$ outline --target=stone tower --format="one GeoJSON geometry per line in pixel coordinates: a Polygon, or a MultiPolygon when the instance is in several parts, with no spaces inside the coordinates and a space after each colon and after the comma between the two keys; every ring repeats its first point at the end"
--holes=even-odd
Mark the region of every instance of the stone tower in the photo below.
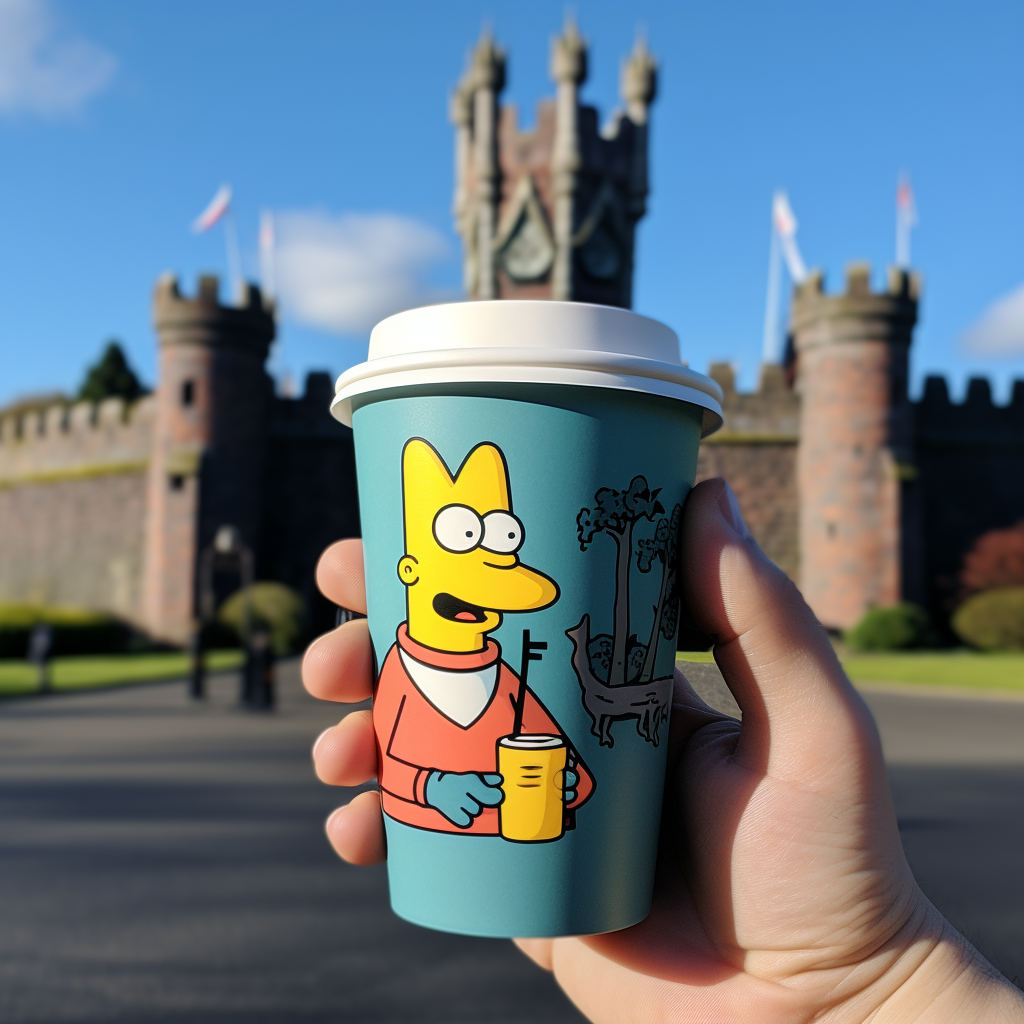
{"type": "Polygon", "coordinates": [[[267,424],[271,412],[272,384],[263,367],[276,330],[273,311],[265,305],[257,287],[247,284],[239,307],[220,305],[217,277],[203,276],[195,299],[181,296],[175,276],[167,274],[156,283],[153,305],[154,324],[159,340],[159,386],[149,476],[143,578],[143,618],[149,630],[158,637],[180,642],[188,636],[196,607],[196,564],[198,552],[210,542],[217,528],[227,523],[239,528],[243,541],[255,550],[259,548],[267,424]]]}
{"type": "Polygon", "coordinates": [[[622,66],[621,89],[626,108],[601,129],[596,108],[580,105],[579,91],[587,76],[587,46],[572,21],[552,44],[551,74],[556,84],[556,99],[540,102],[535,131],[519,132],[516,108],[498,103],[505,83],[505,54],[487,34],[472,52],[469,67],[451,98],[451,116],[456,132],[454,218],[464,246],[464,287],[469,298],[553,298],[631,307],[635,228],[645,211],[648,190],[647,139],[648,111],[656,92],[656,63],[641,40],[622,66]]]}
{"type": "Polygon", "coordinates": [[[909,488],[913,475],[913,410],[908,397],[908,354],[918,310],[919,281],[915,274],[891,268],[885,292],[871,292],[869,266],[857,263],[848,267],[844,293],[825,295],[822,272],[814,272],[795,290],[791,313],[791,329],[801,403],[797,474],[800,499],[799,530],[801,590],[824,626],[845,629],[855,624],[869,607],[897,604],[914,586],[906,559],[913,546],[903,542],[914,534],[909,488]]]}

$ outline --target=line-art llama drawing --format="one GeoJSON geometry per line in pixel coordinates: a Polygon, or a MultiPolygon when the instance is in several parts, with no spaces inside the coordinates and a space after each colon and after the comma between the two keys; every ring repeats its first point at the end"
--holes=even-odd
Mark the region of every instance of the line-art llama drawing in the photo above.
{"type": "Polygon", "coordinates": [[[660,741],[660,725],[668,718],[673,682],[672,675],[653,679],[659,640],[674,642],[678,626],[679,606],[676,582],[677,541],[682,507],[677,503],[669,516],[657,519],[667,511],[657,497],[661,489],[651,490],[644,476],[636,476],[624,491],[604,487],[596,492],[594,509],[582,508],[576,520],[581,551],[586,551],[598,534],[608,535],[616,545],[613,633],[590,636],[590,614],[565,633],[573,643],[572,665],[581,687],[583,703],[593,723],[591,732],[606,746],[613,747],[612,723],[636,717],[638,734],[656,747],[660,741]],[[630,579],[635,556],[637,571],[648,574],[660,563],[661,579],[658,600],[652,608],[653,617],[649,638],[644,645],[630,629],[630,579]],[[634,529],[643,519],[656,524],[653,536],[634,539],[634,529]]]}

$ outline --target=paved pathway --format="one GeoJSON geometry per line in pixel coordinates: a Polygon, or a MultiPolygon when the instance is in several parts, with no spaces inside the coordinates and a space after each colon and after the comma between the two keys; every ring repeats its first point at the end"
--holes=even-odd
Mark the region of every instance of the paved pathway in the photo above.
{"type": "MultiPolygon", "coordinates": [[[[308,755],[311,739],[339,713],[303,695],[293,665],[283,669],[281,709],[274,715],[243,714],[234,708],[235,680],[220,679],[206,705],[189,704],[180,682],[0,704],[0,1022],[128,1022],[240,1022],[570,1022],[580,1019],[553,983],[507,943],[442,935],[408,925],[389,914],[383,869],[352,869],[335,860],[322,835],[321,822],[339,795],[314,781],[308,755]]],[[[1024,706],[875,694],[868,698],[880,720],[908,854],[927,891],[1004,971],[1024,973],[1024,890],[1018,868],[1024,827],[1024,706]]]]}

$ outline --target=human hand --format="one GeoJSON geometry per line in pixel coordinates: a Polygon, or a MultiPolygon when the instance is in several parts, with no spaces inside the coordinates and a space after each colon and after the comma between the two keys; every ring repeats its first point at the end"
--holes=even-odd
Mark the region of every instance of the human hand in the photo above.
{"type": "MultiPolygon", "coordinates": [[[[764,557],[746,530],[732,494],[720,480],[696,486],[684,508],[681,549],[683,599],[695,624],[714,638],[716,659],[743,712],[743,725],[710,709],[678,675],[670,730],[669,769],[655,898],[650,917],[633,928],[601,936],[519,940],[520,947],[555,976],[572,1000],[595,1022],[640,1021],[851,1024],[855,1022],[1024,1021],[1022,997],[927,903],[904,860],[873,720],[836,660],[830,642],[790,581],[764,557]]],[[[316,641],[307,654],[302,673],[312,694],[332,700],[362,700],[371,693],[371,656],[365,620],[357,620],[316,641]]],[[[318,774],[325,782],[354,786],[376,776],[376,751],[369,712],[356,712],[320,737],[313,752],[318,774]]],[[[332,814],[326,828],[338,855],[354,863],[374,863],[384,857],[383,827],[377,795],[366,793],[332,814]]],[[[360,542],[344,540],[327,550],[318,569],[318,581],[327,597],[346,607],[365,611],[360,542]]]]}
{"type": "Polygon", "coordinates": [[[459,828],[467,828],[482,811],[484,806],[496,806],[502,802],[504,795],[501,788],[502,776],[496,773],[458,773],[434,771],[427,778],[424,793],[426,803],[437,810],[459,828]]]}

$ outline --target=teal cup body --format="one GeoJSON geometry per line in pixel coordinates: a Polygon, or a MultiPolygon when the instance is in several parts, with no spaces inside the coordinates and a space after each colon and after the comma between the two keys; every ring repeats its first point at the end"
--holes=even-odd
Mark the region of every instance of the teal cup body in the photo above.
{"type": "Polygon", "coordinates": [[[709,406],[644,391],[541,380],[452,380],[421,383],[401,381],[347,398],[354,433],[370,630],[377,669],[373,709],[392,907],[403,919],[441,930],[498,938],[603,933],[641,922],[650,910],[661,811],[679,613],[678,534],[683,502],[694,481],[699,441],[709,422],[709,406]]]}

